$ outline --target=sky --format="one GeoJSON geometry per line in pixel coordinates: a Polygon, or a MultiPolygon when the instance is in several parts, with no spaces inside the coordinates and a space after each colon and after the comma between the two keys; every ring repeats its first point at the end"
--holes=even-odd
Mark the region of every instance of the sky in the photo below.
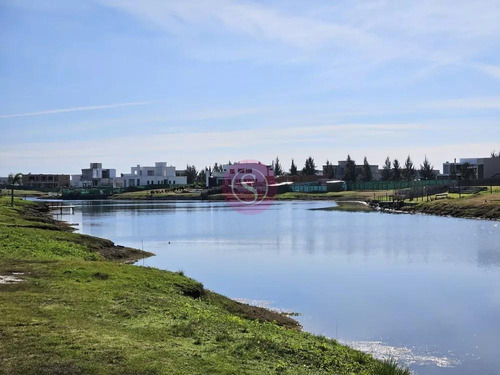
{"type": "Polygon", "coordinates": [[[255,1],[225,0],[60,0],[0,0],[0,177],[12,173],[78,173],[92,161],[126,174],[134,165],[154,165],[154,161],[165,161],[182,169],[188,164],[199,168],[228,161],[257,160],[269,163],[278,155],[285,170],[289,168],[292,157],[300,167],[309,155],[320,165],[351,157],[361,164],[365,155],[371,164],[382,164],[387,156],[404,160],[409,154],[418,166],[426,155],[434,166],[441,169],[443,162],[463,157],[486,157],[500,146],[500,0],[380,0],[340,1],[266,0],[255,1]]]}

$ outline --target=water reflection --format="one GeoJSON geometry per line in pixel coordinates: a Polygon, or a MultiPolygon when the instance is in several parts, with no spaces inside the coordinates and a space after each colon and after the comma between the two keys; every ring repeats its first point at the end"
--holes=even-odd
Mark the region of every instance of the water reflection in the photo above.
{"type": "Polygon", "coordinates": [[[330,205],[323,202],[277,202],[268,210],[258,215],[240,215],[221,202],[144,202],[107,201],[103,202],[82,202],[74,215],[63,216],[70,222],[77,222],[82,233],[108,238],[122,245],[140,247],[143,241],[145,250],[154,252],[157,256],[144,260],[145,265],[174,270],[181,269],[210,288],[234,298],[274,302],[268,306],[302,313],[299,320],[307,330],[348,341],[354,346],[363,344],[365,350],[379,353],[392,352],[421,374],[498,374],[500,359],[498,355],[500,324],[500,226],[496,222],[456,219],[419,215],[400,215],[309,210],[330,205]]]}

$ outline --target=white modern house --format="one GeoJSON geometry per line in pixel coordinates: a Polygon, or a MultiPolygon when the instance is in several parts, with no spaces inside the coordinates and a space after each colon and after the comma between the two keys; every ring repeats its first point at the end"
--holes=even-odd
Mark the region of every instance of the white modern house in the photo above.
{"type": "Polygon", "coordinates": [[[70,186],[80,188],[85,187],[115,187],[116,169],[106,169],[102,168],[102,163],[90,163],[90,168],[86,168],[82,169],[82,173],[78,175],[71,175],[70,186]]]}
{"type": "Polygon", "coordinates": [[[137,186],[160,185],[183,185],[187,184],[187,176],[178,176],[176,170],[175,166],[168,166],[166,162],[156,162],[154,166],[142,166],[138,165],[135,167],[131,167],[131,173],[127,174],[122,174],[121,177],[116,178],[115,186],[128,187],[137,186]]]}

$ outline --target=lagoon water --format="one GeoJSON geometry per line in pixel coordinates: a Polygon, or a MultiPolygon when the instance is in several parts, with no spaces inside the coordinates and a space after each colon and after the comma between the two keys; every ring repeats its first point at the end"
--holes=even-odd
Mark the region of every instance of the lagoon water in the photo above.
{"type": "Polygon", "coordinates": [[[495,222],[426,216],[310,210],[316,208],[334,206],[329,202],[276,202],[266,211],[251,216],[236,212],[222,202],[171,202],[79,201],[74,215],[62,215],[62,219],[77,224],[80,232],[113,240],[117,244],[145,249],[157,255],[137,264],[176,271],[183,270],[185,274],[202,282],[208,288],[235,299],[268,307],[301,313],[298,318],[305,330],[331,337],[379,357],[393,356],[419,374],[500,374],[500,222],[495,222]]]}

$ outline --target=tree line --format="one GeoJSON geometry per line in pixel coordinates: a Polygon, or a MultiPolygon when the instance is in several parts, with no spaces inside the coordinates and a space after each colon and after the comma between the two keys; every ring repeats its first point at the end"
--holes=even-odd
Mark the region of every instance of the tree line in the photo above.
{"type": "MultiPolygon", "coordinates": [[[[403,166],[396,158],[391,163],[390,156],[386,158],[381,175],[381,180],[386,181],[400,181],[404,180],[411,181],[417,178],[428,180],[435,179],[436,174],[432,166],[426,156],[418,171],[409,155],[408,156],[403,166]]],[[[347,155],[346,161],[342,178],[345,181],[359,181],[368,182],[374,179],[372,168],[371,168],[366,156],[360,169],[350,155],[347,155]]],[[[310,156],[305,160],[304,167],[299,171],[293,158],[288,173],[284,173],[278,158],[272,164],[276,176],[286,174],[291,176],[300,175],[314,175],[317,173],[314,159],[310,156]]],[[[327,178],[336,178],[334,166],[328,159],[323,169],[323,175],[327,178]]]]}
{"type": "MultiPolygon", "coordinates": [[[[423,162],[417,169],[409,154],[403,165],[397,158],[391,161],[390,156],[386,158],[382,169],[380,179],[383,181],[410,181],[414,180],[418,177],[422,180],[431,180],[436,178],[436,172],[426,156],[423,162]]],[[[366,156],[360,169],[350,155],[347,155],[343,176],[340,177],[345,181],[353,182],[357,181],[368,182],[374,179],[373,173],[366,156]]],[[[297,166],[293,158],[290,167],[286,172],[277,156],[271,165],[274,171],[275,176],[287,175],[292,176],[303,175],[308,176],[317,174],[315,161],[310,155],[305,161],[302,170],[297,166]]],[[[215,163],[213,167],[207,167],[197,172],[195,165],[187,165],[186,170],[187,184],[200,183],[205,183],[206,175],[211,175],[212,172],[223,172],[222,164],[215,163]]],[[[459,174],[466,179],[472,178],[473,171],[468,163],[451,167],[451,178],[455,177],[459,174]]],[[[328,159],[323,169],[325,178],[336,178],[333,164],[328,159]]],[[[500,152],[492,151],[491,157],[496,158],[500,158],[500,152]]],[[[227,164],[232,165],[231,160],[227,164]]]]}

